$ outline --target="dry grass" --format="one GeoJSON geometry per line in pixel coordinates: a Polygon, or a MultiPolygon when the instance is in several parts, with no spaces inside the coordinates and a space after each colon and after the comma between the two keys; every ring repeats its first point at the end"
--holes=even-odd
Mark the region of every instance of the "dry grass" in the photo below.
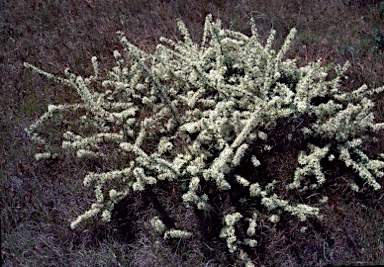
{"type": "MultiPolygon", "coordinates": [[[[75,73],[88,76],[91,72],[90,57],[97,54],[103,68],[111,66],[113,50],[120,48],[115,32],[122,29],[130,41],[148,51],[153,51],[160,36],[179,38],[175,23],[179,16],[190,29],[194,40],[199,41],[205,16],[211,12],[215,18],[221,18],[225,27],[247,33],[251,32],[247,20],[253,16],[264,39],[272,27],[277,30],[276,46],[280,44],[291,27],[299,29],[295,45],[290,51],[290,56],[298,57],[301,65],[322,57],[325,65],[330,62],[341,63],[350,59],[352,66],[345,87],[355,88],[364,83],[374,87],[384,84],[384,41],[380,38],[384,33],[384,1],[354,1],[340,0],[318,1],[268,0],[253,1],[153,0],[130,0],[108,1],[104,0],[60,1],[19,0],[0,2],[1,41],[0,46],[1,99],[0,140],[1,246],[2,266],[233,266],[234,260],[226,251],[225,244],[220,240],[212,239],[202,242],[195,240],[187,243],[179,241],[164,242],[148,230],[148,221],[155,208],[141,198],[129,199],[120,207],[119,221],[108,225],[101,225],[96,220],[89,222],[83,230],[71,231],[68,223],[92,203],[93,194],[81,185],[85,173],[96,167],[74,159],[72,155],[63,155],[61,161],[34,162],[33,155],[36,151],[23,129],[45,111],[48,104],[78,101],[76,94],[24,69],[21,64],[26,61],[60,75],[67,66],[75,73]]],[[[384,222],[383,192],[371,193],[367,190],[354,194],[347,190],[343,175],[334,171],[329,187],[323,189],[330,200],[325,209],[323,221],[310,221],[306,234],[299,234],[302,224],[287,218],[278,225],[261,225],[265,232],[260,236],[260,245],[254,252],[255,264],[271,266],[321,266],[384,263],[384,230],[380,222],[384,222]]],[[[376,111],[378,119],[384,120],[384,102],[379,95],[376,111]]],[[[384,143],[376,147],[366,147],[373,154],[384,150],[384,143]]],[[[278,167],[285,158],[277,157],[270,165],[278,167]]],[[[289,175],[289,170],[275,169],[278,175],[289,175]]],[[[177,217],[177,206],[167,206],[177,217]]],[[[188,225],[194,223],[188,218],[180,218],[188,225]]],[[[165,202],[177,197],[164,195],[165,202]]],[[[60,124],[55,128],[60,132],[60,124]]]]}

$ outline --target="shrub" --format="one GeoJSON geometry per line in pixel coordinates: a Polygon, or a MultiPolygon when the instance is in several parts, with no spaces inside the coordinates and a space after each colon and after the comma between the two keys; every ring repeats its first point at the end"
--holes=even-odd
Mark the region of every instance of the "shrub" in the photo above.
{"type": "MultiPolygon", "coordinates": [[[[69,116],[65,123],[67,129],[62,135],[62,148],[74,151],[79,158],[108,159],[114,153],[118,157],[120,169],[101,172],[91,172],[86,175],[83,185],[95,187],[96,200],[89,210],[72,222],[71,227],[75,228],[85,220],[100,214],[103,221],[110,221],[114,206],[131,194],[154,194],[154,188],[170,184],[181,192],[179,201],[188,208],[206,214],[222,214],[222,227],[217,236],[226,240],[229,251],[239,256],[249,266],[253,266],[248,252],[258,244],[258,220],[266,215],[272,223],[277,223],[281,217],[290,214],[303,221],[309,217],[319,217],[319,206],[327,200],[320,190],[330,176],[324,171],[337,161],[357,172],[362,182],[379,191],[381,187],[377,179],[383,177],[384,161],[370,158],[362,149],[365,141],[372,139],[371,135],[384,127],[384,123],[375,122],[373,111],[374,104],[367,96],[384,91],[384,86],[370,91],[365,84],[352,92],[340,90],[340,82],[349,65],[334,66],[335,77],[331,77],[328,68],[322,66],[320,60],[299,68],[296,60],[283,58],[297,31],[292,28],[279,52],[271,48],[276,32],[272,31],[264,46],[260,41],[253,22],[251,38],[239,32],[222,29],[220,20],[213,21],[211,16],[207,16],[201,45],[193,43],[182,21],[177,22],[184,39],[176,42],[162,37],[153,55],[142,51],[127,41],[123,34],[119,33],[124,53],[114,52],[116,64],[104,79],[100,76],[96,57],[91,58],[95,74],[85,79],[65,70],[66,78],[59,78],[25,62],[25,66],[76,90],[83,103],[50,105],[46,113],[26,130],[34,141],[46,150],[35,155],[37,160],[60,155],[62,150],[47,142],[43,127],[49,119],[55,117],[64,122],[63,116],[69,116]],[[286,162],[293,170],[273,177],[268,170],[268,158],[275,150],[279,154],[295,154],[296,162],[286,162]],[[317,191],[317,203],[304,203],[301,197],[317,191]],[[283,145],[287,145],[292,151],[284,151],[283,145]],[[71,118],[69,111],[77,115],[71,118]]],[[[168,238],[192,238],[192,230],[169,228],[156,215],[151,221],[154,230],[168,238]]],[[[359,190],[358,182],[351,178],[350,182],[352,190],[359,190]]]]}

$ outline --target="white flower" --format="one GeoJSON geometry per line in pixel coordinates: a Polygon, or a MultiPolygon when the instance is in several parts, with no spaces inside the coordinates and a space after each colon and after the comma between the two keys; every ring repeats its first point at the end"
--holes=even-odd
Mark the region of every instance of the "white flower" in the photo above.
{"type": "Polygon", "coordinates": [[[43,153],[36,153],[35,156],[35,160],[38,161],[45,159],[53,158],[57,155],[55,154],[53,154],[49,152],[45,152],[43,153]]]}
{"type": "Polygon", "coordinates": [[[187,167],[186,170],[192,175],[197,175],[199,171],[200,171],[198,167],[194,165],[192,167],[191,165],[187,167]]]}
{"type": "Polygon", "coordinates": [[[273,148],[269,145],[264,145],[263,149],[264,147],[264,151],[269,151],[273,148]]]}
{"type": "Polygon", "coordinates": [[[200,179],[197,177],[193,177],[191,180],[191,181],[189,185],[190,190],[192,191],[196,191],[199,185],[200,179]]]}
{"type": "Polygon", "coordinates": [[[261,165],[260,161],[255,157],[257,156],[252,155],[251,157],[251,161],[254,167],[256,168],[260,166],[261,165]]]}
{"type": "Polygon", "coordinates": [[[166,229],[166,227],[164,223],[157,217],[159,216],[156,216],[151,219],[151,224],[154,229],[160,234],[164,233],[166,229]]]}
{"type": "Polygon", "coordinates": [[[359,187],[356,183],[352,182],[350,183],[349,184],[350,188],[354,191],[357,192],[361,189],[359,187]]]}
{"type": "Polygon", "coordinates": [[[327,202],[328,201],[328,197],[326,196],[324,196],[318,201],[323,204],[327,202]]]}
{"type": "Polygon", "coordinates": [[[247,149],[248,149],[248,145],[244,143],[243,145],[242,143],[242,145],[237,148],[239,149],[237,149],[232,161],[233,166],[238,166],[244,155],[247,149]]]}
{"type": "Polygon", "coordinates": [[[284,207],[288,205],[288,201],[286,200],[282,200],[278,198],[276,194],[271,195],[273,196],[267,197],[263,197],[261,201],[261,202],[268,210],[272,210],[277,208],[284,207]]]}
{"type": "Polygon", "coordinates": [[[271,215],[269,218],[270,221],[274,223],[277,223],[280,219],[280,217],[279,216],[274,214],[275,215],[271,215]]]}
{"type": "Polygon", "coordinates": [[[247,230],[247,235],[250,236],[254,236],[256,232],[257,220],[256,222],[257,218],[257,214],[255,213],[254,213],[252,218],[248,218],[247,220],[249,221],[249,226],[247,230]]]}
{"type": "Polygon", "coordinates": [[[259,196],[260,195],[262,191],[260,185],[257,183],[253,183],[255,184],[251,184],[249,189],[250,193],[250,196],[255,197],[255,196],[259,196]]]}
{"type": "Polygon", "coordinates": [[[244,187],[249,186],[250,182],[244,178],[238,175],[235,175],[236,181],[240,184],[244,186],[244,187]]]}
{"type": "Polygon", "coordinates": [[[306,103],[301,101],[302,102],[300,102],[297,104],[297,108],[300,113],[305,113],[307,109],[307,107],[308,107],[306,103]]]}
{"type": "Polygon", "coordinates": [[[59,108],[55,105],[50,104],[49,106],[48,104],[48,112],[53,112],[57,110],[59,110],[59,108]]]}
{"type": "Polygon", "coordinates": [[[71,228],[74,229],[83,221],[92,217],[99,213],[101,210],[102,205],[94,203],[91,208],[91,209],[87,211],[83,214],[77,217],[77,219],[70,224],[71,228]]]}
{"type": "Polygon", "coordinates": [[[109,222],[111,219],[111,214],[109,210],[104,210],[102,214],[102,220],[106,222],[109,222]]]}
{"type": "Polygon", "coordinates": [[[306,220],[308,215],[313,216],[318,216],[319,214],[319,209],[303,204],[299,204],[295,206],[287,206],[286,205],[285,210],[289,212],[293,215],[295,215],[299,217],[300,221],[304,221],[306,220]]]}
{"type": "Polygon", "coordinates": [[[258,244],[257,240],[251,239],[246,239],[245,238],[244,243],[252,248],[256,247],[258,244]]]}
{"type": "Polygon", "coordinates": [[[239,219],[243,217],[239,212],[235,212],[237,213],[229,214],[225,215],[225,219],[226,225],[231,226],[233,226],[239,219]]]}
{"type": "Polygon", "coordinates": [[[192,233],[187,231],[173,229],[166,231],[164,234],[164,239],[175,238],[179,239],[180,238],[190,238],[192,235],[192,233]]]}
{"type": "Polygon", "coordinates": [[[265,132],[259,131],[258,132],[258,137],[262,140],[264,141],[267,140],[268,136],[265,132]]]}

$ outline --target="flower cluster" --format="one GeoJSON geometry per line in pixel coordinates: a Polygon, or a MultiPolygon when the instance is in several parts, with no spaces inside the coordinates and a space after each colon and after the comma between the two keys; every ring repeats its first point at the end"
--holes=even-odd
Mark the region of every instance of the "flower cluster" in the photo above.
{"type": "MultiPolygon", "coordinates": [[[[324,158],[327,153],[328,153],[329,149],[328,147],[321,148],[311,145],[310,144],[311,153],[307,156],[302,153],[299,155],[298,160],[299,164],[304,166],[301,168],[297,168],[295,173],[293,182],[286,187],[289,189],[296,189],[301,187],[301,182],[305,176],[312,176],[312,175],[316,177],[317,183],[312,183],[310,187],[311,190],[316,188],[325,182],[325,176],[321,169],[320,161],[324,158]]],[[[306,185],[299,190],[304,191],[308,189],[306,185]]]]}
{"type": "Polygon", "coordinates": [[[162,221],[156,216],[155,217],[151,219],[151,224],[152,226],[155,230],[156,231],[160,234],[163,234],[165,232],[166,228],[166,227],[162,221]]]}
{"type": "Polygon", "coordinates": [[[228,214],[224,217],[225,223],[224,229],[223,227],[220,234],[220,238],[225,238],[230,252],[233,252],[237,250],[237,246],[236,244],[237,238],[235,234],[235,228],[234,226],[239,219],[243,217],[239,212],[237,212],[233,214],[228,214]]]}

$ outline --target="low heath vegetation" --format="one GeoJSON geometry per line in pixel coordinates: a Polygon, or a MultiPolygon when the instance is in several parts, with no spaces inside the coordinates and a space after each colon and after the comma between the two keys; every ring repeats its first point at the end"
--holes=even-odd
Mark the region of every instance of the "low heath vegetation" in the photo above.
{"type": "MultiPolygon", "coordinates": [[[[321,207],[327,200],[321,189],[333,181],[326,171],[341,163],[357,174],[345,181],[355,192],[366,186],[373,190],[381,190],[380,180],[384,175],[384,153],[371,158],[363,148],[366,141],[378,142],[374,133],[384,128],[384,123],[376,121],[373,111],[375,104],[369,96],[384,91],[384,87],[370,89],[365,85],[353,90],[342,90],[340,86],[349,64],[323,66],[321,60],[300,67],[295,59],[287,59],[285,55],[295,37],[296,29],[292,29],[279,50],[272,49],[275,33],[273,29],[263,45],[252,20],[252,36],[223,28],[220,20],[214,21],[210,15],[206,16],[201,44],[193,42],[183,21],[177,21],[183,38],[179,41],[163,38],[152,54],[143,51],[129,42],[122,33],[118,33],[124,51],[114,51],[116,65],[106,73],[99,69],[97,56],[92,58],[94,74],[86,78],[76,75],[66,68],[64,77],[55,76],[27,63],[25,66],[58,82],[61,86],[76,90],[81,98],[81,102],[49,105],[48,111],[26,130],[31,138],[43,150],[35,156],[39,160],[61,156],[64,150],[72,151],[80,158],[87,158],[96,165],[108,158],[115,158],[120,169],[111,170],[105,166],[88,173],[83,184],[95,190],[95,201],[87,210],[72,221],[71,226],[74,230],[87,220],[95,216],[106,222],[113,220],[115,206],[131,194],[151,195],[156,198],[157,189],[169,185],[180,193],[179,201],[185,208],[185,212],[200,214],[204,221],[219,214],[216,236],[224,241],[231,252],[248,266],[252,266],[252,251],[257,246],[260,233],[259,220],[266,220],[277,225],[283,216],[292,216],[303,222],[310,218],[321,220],[321,207]],[[288,149],[295,148],[296,162],[287,159],[288,171],[281,175],[272,175],[265,159],[276,153],[284,153],[284,145],[288,149]],[[47,126],[51,121],[60,123],[60,136],[52,137],[47,126]]],[[[172,225],[162,220],[163,213],[148,222],[164,239],[179,238],[187,239],[198,237],[202,227],[196,224],[183,227],[177,221],[172,225]]]]}

